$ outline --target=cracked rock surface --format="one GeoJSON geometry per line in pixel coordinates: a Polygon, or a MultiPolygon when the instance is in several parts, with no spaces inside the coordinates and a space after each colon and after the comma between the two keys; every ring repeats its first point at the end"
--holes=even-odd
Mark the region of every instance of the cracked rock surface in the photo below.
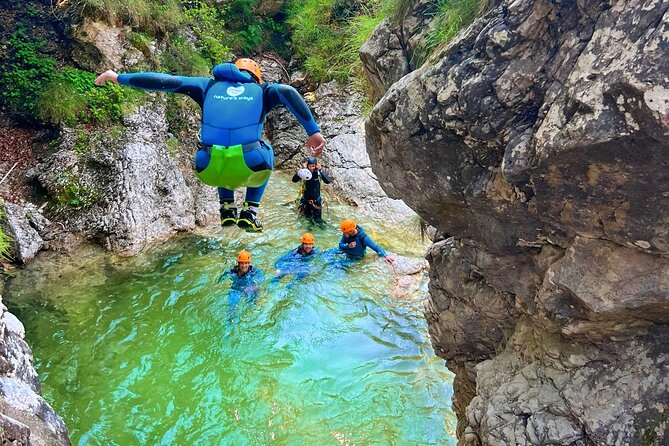
{"type": "Polygon", "coordinates": [[[430,248],[430,294],[425,310],[434,349],[456,374],[453,406],[458,416],[459,445],[661,445],[669,441],[668,408],[669,340],[669,221],[667,161],[669,147],[669,4],[665,1],[550,1],[502,0],[489,3],[489,9],[428,63],[396,80],[379,101],[366,124],[367,148],[379,182],[390,197],[401,198],[437,229],[441,239],[430,248]]]}

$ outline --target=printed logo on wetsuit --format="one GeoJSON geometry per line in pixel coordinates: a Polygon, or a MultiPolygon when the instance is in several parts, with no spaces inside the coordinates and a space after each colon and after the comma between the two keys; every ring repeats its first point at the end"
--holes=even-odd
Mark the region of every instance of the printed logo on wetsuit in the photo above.
{"type": "Polygon", "coordinates": [[[231,86],[227,88],[227,94],[233,97],[240,96],[238,95],[242,94],[245,90],[244,86],[231,86]]]}

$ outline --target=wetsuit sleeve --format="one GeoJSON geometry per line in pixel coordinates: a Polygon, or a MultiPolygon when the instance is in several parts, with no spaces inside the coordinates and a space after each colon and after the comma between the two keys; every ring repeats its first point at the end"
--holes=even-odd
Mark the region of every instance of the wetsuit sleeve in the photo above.
{"type": "Polygon", "coordinates": [[[349,250],[350,248],[348,247],[347,238],[344,236],[343,235],[339,243],[339,248],[342,250],[349,250]]]}
{"type": "Polygon", "coordinates": [[[265,114],[278,105],[285,105],[289,110],[298,120],[309,136],[321,130],[316,123],[308,106],[299,93],[292,86],[281,84],[266,84],[263,105],[265,114]]]}
{"type": "Polygon", "coordinates": [[[364,245],[372,249],[376,252],[382,257],[386,257],[388,255],[387,254],[383,248],[382,248],[378,245],[367,235],[366,234],[363,240],[364,245]]]}
{"type": "Polygon", "coordinates": [[[159,73],[146,72],[144,73],[126,73],[118,75],[118,80],[119,84],[149,91],[158,91],[171,92],[185,94],[191,97],[202,107],[204,100],[204,94],[212,79],[204,77],[172,76],[167,74],[159,73]]]}
{"type": "Polygon", "coordinates": [[[322,179],[325,184],[330,184],[331,182],[331,180],[329,176],[324,168],[322,168],[319,172],[320,175],[322,179]]]}

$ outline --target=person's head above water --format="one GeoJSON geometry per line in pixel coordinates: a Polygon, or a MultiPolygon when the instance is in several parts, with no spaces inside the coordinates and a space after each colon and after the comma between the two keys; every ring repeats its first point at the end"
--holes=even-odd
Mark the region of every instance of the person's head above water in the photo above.
{"type": "Polygon", "coordinates": [[[241,70],[250,73],[257,83],[261,83],[262,79],[260,67],[258,63],[253,60],[249,58],[240,58],[235,61],[234,64],[236,66],[241,70]]]}
{"type": "Polygon", "coordinates": [[[239,275],[244,275],[249,271],[251,262],[251,254],[247,251],[243,250],[238,253],[237,257],[238,271],[239,275]]]}
{"type": "Polygon", "coordinates": [[[341,229],[342,233],[346,236],[352,236],[356,234],[357,232],[357,226],[356,222],[352,219],[348,218],[348,219],[343,220],[341,224],[341,229]]]}
{"type": "Polygon", "coordinates": [[[304,252],[308,254],[309,253],[313,250],[315,239],[312,233],[304,233],[301,238],[301,247],[304,252]]]}

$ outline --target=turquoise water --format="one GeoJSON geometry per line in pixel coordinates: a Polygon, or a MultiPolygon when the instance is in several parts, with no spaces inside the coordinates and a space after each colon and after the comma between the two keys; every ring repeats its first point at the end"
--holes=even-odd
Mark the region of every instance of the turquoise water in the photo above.
{"type": "MultiPolygon", "coordinates": [[[[276,174],[267,194],[263,220],[268,230],[259,235],[247,234],[235,228],[214,229],[166,243],[132,259],[120,259],[84,249],[71,259],[44,258],[17,274],[6,289],[5,303],[24,323],[43,386],[43,395],[66,422],[74,445],[267,445],[402,445],[455,444],[452,433],[455,422],[450,407],[452,377],[429,345],[421,300],[427,284],[423,279],[415,293],[401,299],[391,297],[393,270],[371,251],[363,261],[350,265],[337,265],[320,258],[313,262],[312,274],[297,282],[290,276],[274,280],[273,263],[281,254],[298,245],[301,232],[313,230],[319,248],[335,247],[340,236],[335,223],[322,230],[310,227],[286,204],[296,194],[286,178],[276,174]],[[254,265],[266,275],[257,293],[237,300],[228,280],[219,283],[220,273],[234,265],[235,254],[242,247],[252,252],[254,265]]],[[[342,205],[330,206],[329,221],[336,222],[352,214],[381,245],[394,252],[421,258],[425,246],[418,236],[415,222],[383,225],[342,205]]]]}

